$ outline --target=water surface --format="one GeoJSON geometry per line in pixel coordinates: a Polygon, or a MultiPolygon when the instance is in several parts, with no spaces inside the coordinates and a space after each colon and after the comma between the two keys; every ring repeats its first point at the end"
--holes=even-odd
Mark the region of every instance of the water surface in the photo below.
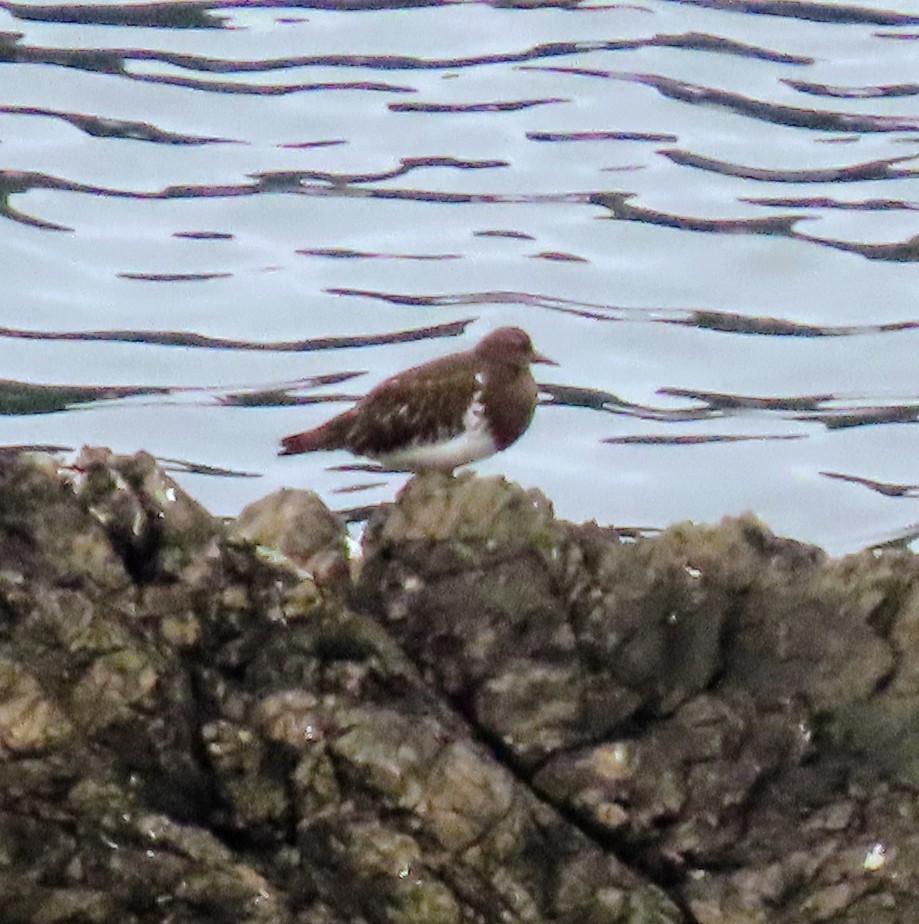
{"type": "Polygon", "coordinates": [[[528,434],[512,449],[475,466],[546,490],[562,516],[643,528],[755,510],[776,530],[843,552],[905,533],[919,518],[919,418],[917,269],[919,224],[919,5],[653,1],[637,4],[196,3],[72,5],[0,3],[0,196],[5,292],[0,314],[0,444],[146,449],[176,466],[181,483],[215,512],[228,515],[279,485],[311,486],[338,510],[390,500],[405,477],[355,470],[345,453],[276,458],[279,437],[321,422],[394,371],[470,344],[496,325],[520,324],[560,366],[538,368],[544,401],[528,434]]]}

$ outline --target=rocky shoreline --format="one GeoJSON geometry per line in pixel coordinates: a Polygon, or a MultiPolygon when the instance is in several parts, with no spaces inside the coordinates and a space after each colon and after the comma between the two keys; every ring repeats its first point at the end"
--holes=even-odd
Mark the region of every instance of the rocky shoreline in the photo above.
{"type": "Polygon", "coordinates": [[[914,555],[895,548],[830,559],[818,549],[775,536],[751,516],[707,526],[679,523],[653,538],[630,540],[609,529],[558,521],[547,498],[497,478],[418,476],[366,528],[360,562],[348,561],[343,526],[309,491],[279,491],[228,524],[209,515],[143,453],[128,458],[89,448],[66,470],[52,456],[0,455],[0,920],[13,924],[244,922],[248,924],[445,924],[527,922],[586,924],[781,924],[824,921],[911,924],[919,918],[919,571],[914,555]]]}

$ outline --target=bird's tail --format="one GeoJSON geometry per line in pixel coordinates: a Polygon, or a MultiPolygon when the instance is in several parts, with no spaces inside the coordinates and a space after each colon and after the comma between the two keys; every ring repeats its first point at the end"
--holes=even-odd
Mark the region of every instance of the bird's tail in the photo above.
{"type": "Polygon", "coordinates": [[[328,434],[324,427],[314,429],[287,436],[282,439],[279,455],[292,455],[331,448],[328,444],[328,434]]]}

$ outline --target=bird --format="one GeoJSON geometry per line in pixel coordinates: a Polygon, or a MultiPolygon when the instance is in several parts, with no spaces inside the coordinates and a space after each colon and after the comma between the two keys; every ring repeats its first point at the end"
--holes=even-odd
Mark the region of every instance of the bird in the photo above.
{"type": "Polygon", "coordinates": [[[528,334],[518,327],[502,327],[487,333],[472,349],[447,355],[408,369],[384,380],[349,409],[316,428],[282,438],[279,455],[291,455],[316,451],[343,449],[378,462],[385,470],[418,473],[433,470],[452,474],[454,469],[502,451],[518,440],[530,425],[539,395],[530,367],[534,363],[559,365],[535,350],[528,334]]]}

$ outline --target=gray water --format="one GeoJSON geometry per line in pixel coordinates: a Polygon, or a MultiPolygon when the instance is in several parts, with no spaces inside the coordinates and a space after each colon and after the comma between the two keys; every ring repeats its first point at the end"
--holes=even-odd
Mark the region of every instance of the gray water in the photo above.
{"type": "Polygon", "coordinates": [[[254,3],[66,6],[0,3],[0,242],[4,285],[0,321],[0,446],[105,444],[125,453],[146,448],[176,469],[179,482],[217,514],[229,514],[280,485],[313,487],[336,510],[390,500],[405,477],[362,471],[343,453],[276,458],[279,437],[320,423],[394,371],[474,343],[487,329],[521,325],[560,366],[537,368],[545,399],[528,434],[511,449],[475,466],[545,490],[562,516],[644,529],[754,510],[776,530],[843,552],[907,533],[919,518],[919,302],[916,295],[919,219],[919,5],[651,1],[633,4],[429,4],[400,9],[371,4],[254,3]]]}

